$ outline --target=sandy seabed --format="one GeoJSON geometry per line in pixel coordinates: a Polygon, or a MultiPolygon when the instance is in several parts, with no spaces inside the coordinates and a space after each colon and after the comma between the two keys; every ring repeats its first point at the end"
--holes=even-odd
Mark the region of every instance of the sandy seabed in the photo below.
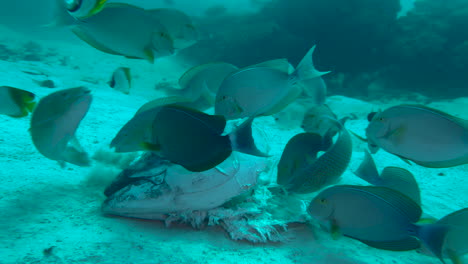
{"type": "MultiPolygon", "coordinates": [[[[195,230],[185,225],[176,225],[166,228],[165,223],[105,216],[100,213],[100,206],[105,197],[102,193],[109,181],[109,175],[115,175],[120,169],[115,166],[97,165],[90,168],[82,168],[70,165],[62,169],[57,163],[40,155],[33,146],[28,132],[29,118],[16,119],[0,115],[0,263],[244,263],[399,263],[424,264],[441,263],[437,259],[414,251],[406,252],[394,252],[375,249],[345,237],[333,240],[330,235],[313,225],[291,225],[287,233],[287,241],[282,243],[254,244],[230,240],[225,231],[218,227],[195,230]]],[[[52,79],[60,89],[82,85],[91,89],[93,94],[92,106],[77,132],[77,137],[90,154],[107,149],[108,144],[118,131],[143,103],[163,95],[155,88],[167,85],[175,85],[179,76],[190,66],[170,58],[164,58],[152,65],[144,61],[126,59],[101,53],[77,41],[73,43],[65,42],[37,41],[41,47],[52,52],[38,61],[0,61],[0,84],[26,89],[41,97],[55,90],[39,86],[38,80],[52,79]],[[127,66],[132,68],[134,84],[130,95],[124,95],[110,88],[107,83],[112,72],[119,66],[127,66]]],[[[380,150],[374,157],[380,170],[386,166],[399,166],[409,169],[415,176],[421,188],[424,212],[429,215],[439,217],[468,206],[468,165],[447,169],[429,169],[414,165],[410,166],[394,156],[380,150]]],[[[402,103],[421,103],[397,100],[383,102],[367,102],[340,96],[331,96],[327,102],[338,116],[353,114],[356,118],[347,122],[347,128],[362,135],[367,124],[366,117],[369,112],[402,103]]],[[[279,129],[271,116],[255,120],[257,126],[263,126],[266,134],[275,135],[270,137],[273,164],[280,158],[281,152],[290,137],[301,131],[298,127],[291,129],[279,129]]],[[[455,100],[430,102],[430,106],[464,118],[468,118],[468,98],[460,98],[455,100]]],[[[354,150],[351,164],[343,176],[341,183],[364,183],[352,174],[362,159],[365,145],[354,138],[354,150]]],[[[0,41],[11,46],[26,42],[27,37],[14,34],[2,27],[0,41]]]]}

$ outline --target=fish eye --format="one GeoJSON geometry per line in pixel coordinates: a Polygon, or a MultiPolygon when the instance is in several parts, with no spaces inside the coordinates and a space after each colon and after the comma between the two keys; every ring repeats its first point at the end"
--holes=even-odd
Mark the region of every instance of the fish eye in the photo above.
{"type": "Polygon", "coordinates": [[[65,4],[66,7],[68,11],[73,12],[78,11],[82,4],[82,0],[64,0],[65,4]]]}
{"type": "Polygon", "coordinates": [[[322,198],[319,200],[321,204],[326,204],[326,202],[327,202],[325,198],[322,198]]]}

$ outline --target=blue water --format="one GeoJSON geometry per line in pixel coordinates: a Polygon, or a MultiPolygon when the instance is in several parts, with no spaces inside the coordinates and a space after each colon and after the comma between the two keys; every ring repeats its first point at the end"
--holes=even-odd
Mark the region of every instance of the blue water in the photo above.
{"type": "MultiPolygon", "coordinates": [[[[295,67],[314,44],[313,64],[319,71],[331,71],[322,77],[327,89],[326,103],[338,118],[349,117],[345,126],[351,132],[364,138],[368,114],[401,104],[425,105],[463,119],[468,120],[468,2],[464,0],[241,0],[234,1],[138,0],[124,2],[147,9],[174,8],[188,14],[200,35],[196,43],[171,55],[156,59],[154,63],[101,52],[77,38],[67,27],[48,26],[55,18],[56,0],[0,0],[0,86],[13,86],[35,93],[39,100],[58,89],[87,86],[93,93],[92,106],[75,134],[93,161],[92,167],[80,167],[69,164],[63,168],[40,154],[32,143],[29,131],[30,117],[14,118],[0,114],[0,263],[331,263],[442,263],[424,247],[414,250],[392,251],[373,248],[353,239],[331,235],[303,210],[317,193],[290,197],[270,187],[276,183],[276,166],[289,139],[303,131],[302,122],[312,103],[311,95],[302,95],[279,113],[254,119],[254,132],[272,156],[265,158],[251,158],[250,172],[264,168],[257,181],[246,184],[241,196],[224,197],[225,192],[206,191],[206,195],[220,195],[219,199],[187,200],[194,207],[207,200],[214,200],[214,208],[183,212],[167,212],[140,220],[102,215],[101,206],[108,195],[103,192],[141,153],[117,154],[107,147],[121,127],[133,117],[138,108],[150,100],[179,93],[179,77],[193,66],[211,62],[226,62],[241,68],[274,59],[285,58],[295,67]],[[117,67],[130,67],[133,85],[128,96],[109,88],[108,82],[117,67]]],[[[388,166],[404,167],[413,174],[421,190],[423,218],[437,219],[468,206],[468,165],[432,169],[409,163],[381,149],[374,157],[379,171],[388,166]]],[[[353,136],[352,158],[339,183],[365,185],[353,173],[362,161],[367,144],[353,136]]],[[[193,181],[180,180],[173,203],[193,196],[187,187],[204,181],[204,176],[193,177],[193,181]]],[[[123,184],[130,186],[138,182],[131,176],[123,184]]],[[[229,168],[215,171],[219,177],[224,177],[229,168]]],[[[125,172],[137,178],[142,176],[131,170],[125,172]]],[[[468,263],[467,255],[461,256],[461,263],[468,263]]],[[[214,114],[212,104],[205,113],[214,114]]],[[[461,230],[468,232],[465,224],[461,230]]]]}

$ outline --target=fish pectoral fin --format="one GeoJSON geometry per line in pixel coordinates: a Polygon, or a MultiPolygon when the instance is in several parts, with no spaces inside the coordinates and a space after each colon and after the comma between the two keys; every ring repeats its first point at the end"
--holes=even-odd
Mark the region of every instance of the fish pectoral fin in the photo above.
{"type": "Polygon", "coordinates": [[[412,164],[410,160],[406,158],[399,156],[398,156],[402,161],[411,166],[412,166],[412,164]]]}
{"type": "Polygon", "coordinates": [[[340,229],[336,221],[331,221],[330,224],[330,232],[333,240],[336,240],[342,237],[342,232],[341,234],[340,229]]]}
{"type": "Polygon", "coordinates": [[[155,144],[147,142],[143,142],[142,144],[141,142],[141,147],[142,145],[143,149],[150,151],[160,151],[161,149],[161,145],[159,144],[155,144]]]}
{"type": "Polygon", "coordinates": [[[397,145],[401,144],[403,140],[406,130],[407,130],[405,126],[401,126],[391,131],[389,131],[389,132],[385,137],[390,139],[391,138],[393,143],[394,142],[397,145]]]}
{"type": "Polygon", "coordinates": [[[153,49],[150,47],[148,47],[144,49],[145,59],[149,61],[150,63],[154,63],[155,59],[155,55],[153,49]]]}
{"type": "Polygon", "coordinates": [[[350,237],[357,240],[371,247],[378,248],[376,249],[381,249],[393,251],[403,251],[412,250],[420,248],[421,245],[419,240],[413,237],[408,237],[404,239],[395,241],[372,241],[354,238],[355,237],[350,237]]]}
{"type": "Polygon", "coordinates": [[[348,130],[350,133],[351,134],[363,142],[368,142],[368,139],[365,138],[350,130],[348,130]]]}

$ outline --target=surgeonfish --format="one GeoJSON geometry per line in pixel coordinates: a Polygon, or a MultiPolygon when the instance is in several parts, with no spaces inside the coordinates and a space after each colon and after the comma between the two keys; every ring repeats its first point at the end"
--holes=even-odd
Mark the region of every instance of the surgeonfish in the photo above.
{"type": "Polygon", "coordinates": [[[274,114],[282,110],[299,96],[303,91],[305,81],[320,77],[329,72],[321,72],[316,70],[312,61],[312,57],[315,45],[306,54],[295,70],[286,59],[277,59],[246,67],[239,70],[226,77],[220,87],[216,96],[215,107],[215,114],[223,115],[228,119],[236,119],[240,118],[274,114]]]}
{"type": "Polygon", "coordinates": [[[365,150],[365,155],[364,159],[358,169],[354,173],[359,177],[369,183],[376,186],[381,186],[390,188],[398,191],[406,195],[414,201],[419,205],[421,205],[421,199],[420,190],[418,184],[415,179],[412,173],[405,169],[397,167],[385,167],[379,175],[376,165],[372,157],[369,152],[365,150]]]}
{"type": "Polygon", "coordinates": [[[157,152],[163,158],[180,165],[190,171],[199,172],[211,169],[225,160],[231,155],[232,151],[237,151],[253,155],[266,157],[266,155],[257,149],[253,140],[251,127],[253,120],[252,118],[246,121],[235,131],[227,135],[222,135],[226,126],[226,120],[223,116],[209,115],[199,111],[174,104],[167,104],[138,112],[118,133],[111,143],[111,147],[117,152],[139,151],[144,150],[157,152]]]}
{"type": "MultiPolygon", "coordinates": [[[[457,229],[450,224],[439,223],[431,224],[417,224],[421,217],[422,211],[421,207],[410,198],[398,191],[386,187],[374,186],[363,186],[341,185],[331,187],[321,192],[313,199],[308,208],[308,213],[326,227],[335,233],[340,233],[346,236],[360,241],[372,247],[395,251],[412,250],[420,247],[421,243],[425,246],[444,263],[443,258],[444,242],[450,233],[457,229]]],[[[466,246],[466,236],[462,239],[466,246]]]]}
{"type": "Polygon", "coordinates": [[[107,0],[58,0],[63,2],[69,14],[78,19],[83,19],[91,16],[99,12],[103,9],[105,4],[106,4],[107,0]]]}
{"type": "Polygon", "coordinates": [[[35,94],[24,90],[8,86],[0,86],[0,114],[6,115],[17,118],[23,117],[27,116],[30,112],[32,112],[36,104],[35,98],[35,94]]]}
{"type": "Polygon", "coordinates": [[[121,92],[125,94],[129,94],[131,86],[131,75],[130,68],[126,67],[120,67],[116,69],[112,75],[111,79],[109,82],[109,86],[116,90],[121,92]]]}
{"type": "Polygon", "coordinates": [[[214,106],[216,94],[220,85],[226,76],[238,69],[237,67],[231,64],[222,62],[215,62],[199,65],[191,68],[184,73],[179,79],[180,90],[175,90],[169,91],[169,93],[186,98],[191,99],[192,103],[185,105],[202,111],[214,106]]]}
{"type": "Polygon", "coordinates": [[[399,105],[387,109],[374,115],[369,115],[372,119],[366,130],[366,135],[370,150],[373,154],[380,148],[403,159],[411,161],[422,166],[434,168],[442,168],[456,166],[468,163],[468,121],[431,108],[419,105],[399,105]]]}
{"type": "Polygon", "coordinates": [[[36,148],[41,154],[50,159],[55,160],[63,167],[66,162],[80,166],[90,166],[90,161],[88,155],[82,148],[74,135],[81,121],[86,114],[90,106],[92,99],[91,92],[86,88],[80,87],[57,91],[42,98],[38,103],[32,114],[30,128],[30,133],[34,144],[36,148]]]}
{"type": "Polygon", "coordinates": [[[349,134],[343,126],[339,124],[341,128],[339,131],[339,135],[335,143],[330,146],[331,139],[325,139],[333,136],[329,135],[322,136],[315,133],[302,133],[295,136],[288,142],[278,164],[278,168],[277,183],[282,186],[288,191],[298,193],[308,193],[316,191],[329,185],[336,183],[349,164],[352,153],[352,142],[349,134]],[[317,157],[320,151],[325,151],[321,156],[317,157]]]}
{"type": "Polygon", "coordinates": [[[107,5],[99,12],[83,19],[70,19],[68,13],[59,11],[57,15],[58,24],[64,24],[69,26],[72,32],[84,41],[93,47],[105,53],[124,56],[128,58],[145,59],[152,63],[156,57],[168,56],[174,54],[174,43],[167,29],[151,11],[147,10],[127,4],[121,4],[113,3],[107,5]]]}

